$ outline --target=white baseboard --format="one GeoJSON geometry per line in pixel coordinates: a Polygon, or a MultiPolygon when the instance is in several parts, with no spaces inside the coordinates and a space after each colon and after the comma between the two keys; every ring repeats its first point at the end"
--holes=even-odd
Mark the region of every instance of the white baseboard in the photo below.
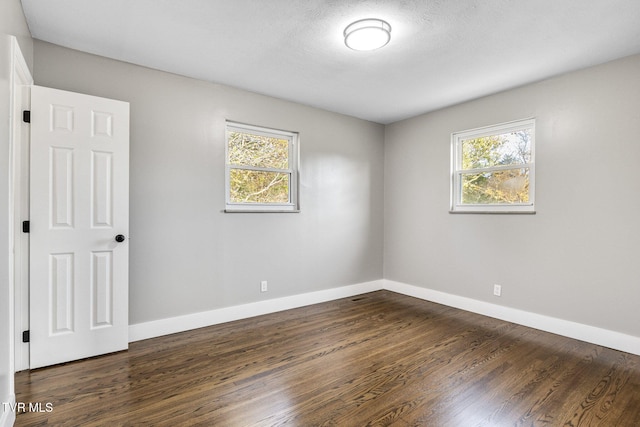
{"type": "Polygon", "coordinates": [[[129,342],[137,341],[223,323],[310,305],[384,289],[406,295],[525,326],[634,354],[640,356],[640,337],[633,336],[592,326],[512,308],[385,279],[320,291],[223,308],[137,324],[129,325],[129,342]]]}
{"type": "Polygon", "coordinates": [[[3,406],[0,410],[0,423],[0,427],[11,427],[14,425],[16,417],[16,412],[11,410],[10,407],[15,407],[15,395],[11,394],[9,398],[9,402],[5,402],[9,405],[1,405],[3,406]]]}
{"type": "Polygon", "coordinates": [[[609,330],[543,315],[489,303],[455,295],[384,279],[383,288],[387,290],[483,315],[541,330],[618,350],[633,354],[640,355],[640,337],[633,336],[609,330]]]}
{"type": "Polygon", "coordinates": [[[373,281],[286,297],[262,301],[175,317],[129,325],[129,342],[137,341],[213,325],[257,316],[348,297],[382,289],[383,280],[373,281]]]}

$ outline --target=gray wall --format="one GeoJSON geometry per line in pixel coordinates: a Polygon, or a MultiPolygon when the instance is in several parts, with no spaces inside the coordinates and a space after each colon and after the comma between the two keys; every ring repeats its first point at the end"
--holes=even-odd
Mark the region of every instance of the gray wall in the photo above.
{"type": "Polygon", "coordinates": [[[375,280],[382,278],[383,234],[383,209],[384,127],[380,125],[220,85],[195,80],[78,52],[35,40],[35,83],[40,85],[127,101],[131,103],[130,324],[375,280]],[[301,214],[224,214],[224,124],[225,119],[299,132],[301,143],[301,214]],[[269,280],[269,293],[260,293],[260,280],[269,280]]]}
{"type": "MultiPolygon", "coordinates": [[[[8,34],[17,34],[29,64],[35,55],[34,74],[37,84],[131,102],[131,283],[130,322],[135,323],[374,280],[383,277],[418,286],[640,336],[640,315],[635,306],[640,298],[638,248],[640,233],[638,222],[640,183],[636,159],[640,158],[640,56],[631,57],[396,123],[387,127],[223,86],[180,77],[78,52],[37,41],[31,43],[18,0],[0,2],[0,100],[0,171],[8,169],[8,34]],[[450,132],[533,116],[537,118],[537,215],[453,215],[448,213],[450,132]],[[301,214],[224,214],[224,118],[301,132],[301,214]],[[491,296],[493,282],[504,286],[501,299],[491,296]],[[259,293],[259,280],[269,280],[270,292],[259,293]]],[[[9,344],[12,331],[0,326],[0,401],[6,401],[11,392],[9,344]]],[[[0,179],[0,222],[7,224],[7,175],[0,179]]],[[[9,295],[7,261],[0,263],[0,295],[9,295]]],[[[8,260],[7,228],[0,228],[0,260],[8,260]]],[[[9,325],[9,300],[0,298],[0,325],[9,325]]]]}
{"type": "Polygon", "coordinates": [[[387,126],[385,140],[385,240],[384,277],[388,279],[474,299],[640,336],[640,249],[640,212],[640,55],[628,58],[491,96],[387,126]],[[449,214],[450,136],[452,132],[529,117],[536,117],[536,215],[507,215],[449,214]],[[503,297],[492,296],[493,283],[503,285],[503,297]]]}
{"type": "Polygon", "coordinates": [[[3,402],[8,402],[13,392],[13,362],[13,356],[10,352],[14,332],[9,328],[13,321],[10,317],[10,308],[13,302],[9,297],[10,293],[9,264],[9,232],[8,202],[9,194],[9,160],[10,148],[9,144],[10,126],[10,67],[11,63],[10,48],[10,35],[16,36],[28,65],[31,66],[33,61],[33,44],[26,23],[19,0],[2,0],[0,4],[0,172],[0,237],[0,406],[0,421],[5,415],[3,402]]]}

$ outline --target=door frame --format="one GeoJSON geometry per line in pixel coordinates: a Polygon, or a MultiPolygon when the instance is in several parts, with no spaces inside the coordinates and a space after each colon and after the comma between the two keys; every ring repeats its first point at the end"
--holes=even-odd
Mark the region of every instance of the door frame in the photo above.
{"type": "Polygon", "coordinates": [[[14,353],[13,368],[15,372],[29,368],[29,343],[22,343],[22,332],[29,329],[29,284],[28,275],[29,261],[28,257],[29,249],[28,234],[23,233],[21,225],[23,220],[28,220],[29,216],[28,202],[29,198],[29,189],[28,182],[30,170],[29,165],[29,127],[22,121],[22,110],[30,110],[30,88],[33,84],[33,78],[15,36],[10,36],[11,42],[10,95],[10,119],[9,202],[9,268],[10,290],[9,301],[14,300],[10,314],[10,328],[13,332],[10,351],[14,353]]]}

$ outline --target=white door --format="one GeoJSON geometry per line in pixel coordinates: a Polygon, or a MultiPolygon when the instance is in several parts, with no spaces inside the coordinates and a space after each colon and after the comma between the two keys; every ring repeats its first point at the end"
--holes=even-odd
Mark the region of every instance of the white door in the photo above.
{"type": "Polygon", "coordinates": [[[126,349],[128,345],[128,251],[129,103],[35,86],[31,90],[30,268],[30,369],[126,349]]]}

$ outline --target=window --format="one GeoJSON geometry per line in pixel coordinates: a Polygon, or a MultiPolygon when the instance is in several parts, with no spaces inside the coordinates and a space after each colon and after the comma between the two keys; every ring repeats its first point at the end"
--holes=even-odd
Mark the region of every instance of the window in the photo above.
{"type": "Polygon", "coordinates": [[[298,212],[298,173],[297,169],[298,157],[298,133],[270,129],[227,121],[226,132],[226,212],[244,212],[248,211],[263,212],[298,212]]]}
{"type": "Polygon", "coordinates": [[[452,169],[451,212],[512,213],[521,212],[534,213],[534,161],[535,119],[528,119],[452,134],[452,169]]]}

